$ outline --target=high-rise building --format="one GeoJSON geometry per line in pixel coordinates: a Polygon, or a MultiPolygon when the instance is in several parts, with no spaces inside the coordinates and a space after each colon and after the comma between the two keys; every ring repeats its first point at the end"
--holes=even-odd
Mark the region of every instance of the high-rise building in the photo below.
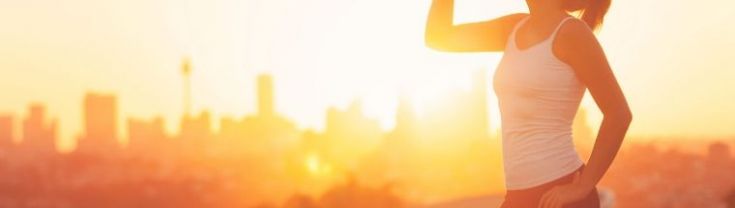
{"type": "Polygon", "coordinates": [[[273,89],[273,85],[272,76],[265,74],[258,76],[257,80],[257,84],[258,90],[257,88],[258,98],[258,115],[260,116],[269,117],[273,116],[275,112],[274,107],[273,89]]]}
{"type": "Polygon", "coordinates": [[[340,110],[333,107],[328,109],[325,128],[325,138],[331,145],[327,154],[334,159],[334,163],[349,166],[354,166],[361,156],[365,155],[379,145],[383,135],[378,121],[364,115],[360,101],[354,101],[346,110],[340,110]]]}
{"type": "Polygon", "coordinates": [[[181,66],[181,72],[183,76],[184,82],[184,115],[186,116],[190,116],[191,110],[192,101],[191,100],[191,80],[190,80],[192,69],[190,61],[188,57],[183,59],[181,66]]]}
{"type": "Polygon", "coordinates": [[[280,116],[276,111],[274,105],[274,82],[272,77],[266,73],[258,76],[256,81],[257,105],[257,113],[252,116],[246,116],[238,125],[241,131],[238,131],[238,137],[247,138],[243,144],[243,148],[248,148],[248,151],[274,151],[279,152],[285,150],[289,141],[298,137],[297,130],[292,122],[285,118],[280,116]]]}
{"type": "Polygon", "coordinates": [[[149,121],[136,119],[128,119],[128,147],[135,150],[155,150],[155,148],[160,148],[164,141],[166,137],[164,129],[164,122],[162,118],[158,117],[149,121]]]}
{"type": "Polygon", "coordinates": [[[83,118],[84,135],[79,142],[79,148],[104,149],[115,148],[119,146],[117,139],[117,131],[118,123],[116,97],[112,95],[107,95],[91,93],[88,93],[85,97],[84,101],[83,118]]]}
{"type": "Polygon", "coordinates": [[[51,153],[56,151],[55,145],[56,135],[56,120],[48,124],[45,120],[45,108],[39,104],[34,104],[29,107],[29,111],[28,115],[23,122],[23,126],[22,145],[24,149],[36,152],[51,153]]]}
{"type": "Polygon", "coordinates": [[[205,111],[200,113],[197,117],[188,116],[184,116],[181,121],[180,126],[180,133],[179,138],[185,140],[201,140],[206,141],[212,137],[210,113],[205,111]]]}
{"type": "Polygon", "coordinates": [[[382,148],[389,153],[401,152],[399,150],[406,150],[411,144],[417,135],[419,129],[417,127],[418,122],[413,107],[412,102],[406,94],[402,94],[399,98],[399,101],[395,117],[396,123],[395,128],[384,137],[381,148],[382,148]]]}
{"type": "Polygon", "coordinates": [[[0,117],[0,147],[6,147],[12,145],[13,141],[13,120],[12,116],[8,115],[3,115],[1,116],[0,117]]]}
{"type": "Polygon", "coordinates": [[[413,133],[416,129],[416,116],[414,111],[412,102],[408,96],[404,94],[400,96],[395,118],[396,118],[395,132],[403,132],[400,134],[407,133],[413,133]]]}
{"type": "Polygon", "coordinates": [[[727,161],[731,159],[730,147],[727,143],[719,141],[717,141],[712,143],[708,146],[708,150],[707,155],[708,159],[718,161],[727,161]]]}
{"type": "Polygon", "coordinates": [[[195,117],[186,115],[181,118],[179,135],[176,137],[184,149],[182,152],[186,152],[188,154],[194,154],[194,155],[207,152],[211,149],[214,136],[211,129],[211,124],[210,115],[206,110],[195,117]]]}
{"type": "Polygon", "coordinates": [[[241,139],[245,137],[245,133],[247,129],[248,128],[242,124],[244,123],[240,120],[235,119],[231,117],[225,117],[220,120],[219,127],[220,125],[219,137],[224,139],[226,140],[230,140],[241,139]]]}

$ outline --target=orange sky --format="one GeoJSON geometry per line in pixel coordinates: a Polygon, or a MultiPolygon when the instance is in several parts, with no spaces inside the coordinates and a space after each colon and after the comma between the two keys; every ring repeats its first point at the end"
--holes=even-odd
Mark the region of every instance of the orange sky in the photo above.
{"type": "MultiPolygon", "coordinates": [[[[344,107],[356,98],[362,99],[368,115],[380,119],[385,128],[390,128],[400,90],[410,92],[420,107],[435,102],[442,91],[468,87],[472,70],[483,68],[493,72],[500,54],[450,54],[434,52],[423,46],[423,27],[430,0],[395,1],[391,0],[309,0],[137,0],[121,1],[77,0],[67,1],[27,0],[22,1],[0,1],[0,100],[0,112],[23,116],[28,102],[47,103],[51,116],[60,118],[61,149],[73,147],[72,137],[80,134],[83,94],[88,91],[116,93],[119,98],[121,115],[147,118],[162,114],[172,132],[182,110],[182,84],[178,69],[181,56],[188,55],[193,59],[194,110],[210,109],[216,116],[227,115],[241,116],[255,111],[254,83],[257,73],[269,72],[275,76],[277,109],[303,127],[321,128],[325,107],[333,105],[344,107]]],[[[633,135],[735,136],[735,81],[735,67],[730,50],[735,49],[735,27],[728,26],[735,19],[734,2],[709,0],[696,1],[676,0],[662,2],[613,0],[613,7],[599,36],[634,112],[633,135]]],[[[472,21],[525,10],[523,1],[479,0],[457,0],[457,22],[472,21]]],[[[599,120],[599,113],[593,109],[590,114],[593,121],[599,120]]],[[[588,96],[583,104],[589,108],[595,108],[588,96]]],[[[497,112],[491,112],[497,124],[497,112]]]]}

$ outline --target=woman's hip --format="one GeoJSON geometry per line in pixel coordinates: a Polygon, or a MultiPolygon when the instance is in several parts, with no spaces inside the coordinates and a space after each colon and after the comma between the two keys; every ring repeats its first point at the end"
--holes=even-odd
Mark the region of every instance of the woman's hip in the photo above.
{"type": "MultiPolygon", "coordinates": [[[[515,190],[508,190],[501,208],[537,208],[542,195],[556,186],[571,183],[574,179],[574,174],[579,171],[583,171],[584,166],[581,166],[579,169],[573,172],[553,181],[537,186],[525,189],[515,190]]],[[[596,188],[595,189],[587,196],[582,200],[563,206],[566,208],[599,208],[599,200],[596,188]]]]}

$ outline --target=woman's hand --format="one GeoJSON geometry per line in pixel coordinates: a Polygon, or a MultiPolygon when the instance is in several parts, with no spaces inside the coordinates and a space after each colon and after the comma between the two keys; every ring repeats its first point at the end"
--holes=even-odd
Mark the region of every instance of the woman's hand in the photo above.
{"type": "Polygon", "coordinates": [[[594,188],[583,185],[580,181],[580,173],[576,172],[572,183],[557,186],[553,188],[544,194],[540,200],[539,205],[540,208],[560,208],[571,203],[584,199],[594,188]]]}

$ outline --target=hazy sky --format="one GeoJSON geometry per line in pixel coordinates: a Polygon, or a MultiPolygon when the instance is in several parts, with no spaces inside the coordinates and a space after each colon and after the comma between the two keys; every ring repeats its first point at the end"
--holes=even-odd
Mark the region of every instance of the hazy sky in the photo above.
{"type": "MultiPolygon", "coordinates": [[[[179,0],[73,0],[63,1],[41,0],[0,0],[0,112],[14,115],[18,126],[30,102],[46,103],[51,116],[59,119],[63,150],[72,147],[71,139],[81,133],[82,98],[87,91],[114,93],[119,97],[121,124],[129,116],[140,118],[164,116],[170,131],[174,131],[182,110],[182,83],[178,68],[183,56],[192,56],[194,110],[208,109],[218,118],[225,115],[242,116],[255,110],[254,81],[257,74],[266,72],[274,75],[278,110],[305,128],[321,128],[327,106],[346,107],[352,100],[361,99],[369,116],[380,119],[386,128],[390,129],[399,91],[409,92],[421,107],[437,101],[444,91],[469,88],[473,69],[487,69],[489,77],[494,71],[500,54],[448,54],[431,51],[423,46],[423,28],[430,0],[179,0]]],[[[692,1],[685,0],[657,1],[615,0],[599,37],[635,114],[631,135],[728,136],[735,136],[735,63],[732,51],[735,47],[735,2],[710,0],[692,1]]],[[[518,0],[457,0],[457,22],[480,20],[525,10],[525,2],[518,0]]],[[[591,120],[600,120],[593,102],[587,97],[584,104],[591,112],[591,120]]],[[[491,112],[496,122],[498,113],[491,112]]],[[[126,134],[122,125],[120,135],[126,134]]]]}

